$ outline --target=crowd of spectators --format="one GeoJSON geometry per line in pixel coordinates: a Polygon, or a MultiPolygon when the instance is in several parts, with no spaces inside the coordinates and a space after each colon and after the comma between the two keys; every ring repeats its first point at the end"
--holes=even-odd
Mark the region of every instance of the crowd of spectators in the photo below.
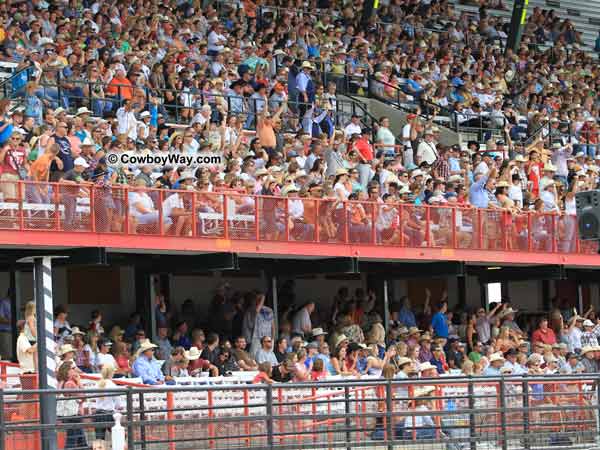
{"type": "MultiPolygon", "coordinates": [[[[395,205],[405,203],[500,209],[514,217],[529,211],[566,214],[555,231],[548,220],[536,224],[540,249],[551,249],[547,236],[558,232],[568,251],[572,250],[576,230],[574,193],[597,187],[600,153],[596,154],[598,106],[596,95],[599,67],[579,48],[580,37],[568,20],[557,19],[553,12],[534,8],[526,25],[520,50],[503,50],[509,25],[487,8],[505,5],[483,3],[476,16],[456,12],[449,2],[385,2],[366,22],[358,5],[321,1],[307,10],[285,2],[273,4],[249,1],[203,5],[198,2],[57,3],[41,0],[0,5],[4,21],[0,36],[3,57],[28,69],[11,79],[15,102],[0,101],[0,191],[5,202],[24,197],[34,203],[49,203],[55,198],[48,187],[17,188],[18,180],[63,182],[61,201],[65,204],[65,228],[77,230],[76,203],[94,188],[96,216],[103,216],[98,231],[124,231],[126,221],[132,233],[157,225],[161,216],[168,231],[180,235],[191,234],[191,211],[177,194],[149,195],[141,188],[186,189],[196,192],[198,211],[223,211],[223,204],[209,193],[232,192],[292,197],[287,218],[293,239],[313,238],[318,219],[321,239],[331,239],[349,219],[352,239],[364,239],[375,225],[379,243],[436,241],[445,239],[443,231],[429,230],[434,236],[423,236],[420,214],[404,216],[395,205]],[[407,103],[413,110],[397,137],[389,118],[347,114],[340,105],[339,90],[354,95],[377,95],[407,103]],[[144,155],[149,153],[220,154],[223,166],[195,170],[107,163],[108,153],[144,155]],[[482,142],[472,141],[468,146],[440,141],[444,113],[452,125],[477,128],[482,142]],[[330,200],[317,210],[295,197],[330,200]],[[130,185],[129,202],[123,202],[123,194],[106,188],[130,185]],[[339,201],[356,201],[346,219],[339,201]],[[372,217],[366,201],[383,204],[372,217]]],[[[270,237],[276,238],[285,227],[279,202],[264,208],[270,237]]],[[[255,203],[240,196],[228,214],[252,214],[255,203]]],[[[469,246],[471,225],[457,221],[460,244],[469,246]]],[[[518,220],[503,223],[519,234],[518,220]]]]}
{"type": "MultiPolygon", "coordinates": [[[[243,371],[258,372],[254,382],[318,381],[336,376],[349,377],[373,376],[390,378],[433,377],[448,375],[474,375],[491,376],[532,374],[597,373],[600,361],[600,321],[591,307],[582,317],[557,300],[548,314],[520,316],[508,301],[470,311],[463,309],[449,310],[445,292],[434,305],[429,290],[425,289],[421,307],[413,307],[409,298],[404,297],[391,304],[389,328],[386,333],[381,315],[376,311],[375,293],[357,289],[353,294],[346,288],[340,288],[329,311],[318,311],[313,301],[302,304],[284,301],[278,331],[273,310],[265,304],[265,296],[259,292],[233,292],[228,285],[221,285],[215,293],[207,315],[200,312],[191,300],[186,301],[179,311],[172,309],[162,296],[157,296],[156,307],[157,334],[154,344],[146,334],[138,313],[133,313],[127,326],[103,329],[101,312],[95,311],[89,324],[84,327],[70,326],[66,308],[60,307],[56,310],[55,335],[60,364],[68,363],[82,373],[100,373],[105,366],[114,369],[114,377],[137,377],[145,384],[156,385],[194,377],[231,376],[243,371]],[[198,319],[211,316],[210,323],[198,319]]],[[[35,313],[30,313],[17,343],[19,359],[23,372],[35,371],[30,355],[37,339],[26,330],[36,323],[35,313]]]]}

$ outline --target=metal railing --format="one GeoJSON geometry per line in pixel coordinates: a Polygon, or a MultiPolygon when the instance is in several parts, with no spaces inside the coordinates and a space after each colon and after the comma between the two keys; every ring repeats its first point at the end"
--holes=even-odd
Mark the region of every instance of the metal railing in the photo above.
{"type": "Polygon", "coordinates": [[[345,381],[312,383],[207,387],[169,387],[69,390],[58,391],[20,390],[0,392],[0,438],[4,450],[39,449],[42,439],[54,440],[59,448],[85,448],[95,440],[105,440],[104,430],[113,426],[112,411],[97,411],[98,401],[112,401],[122,414],[128,449],[216,449],[245,448],[278,449],[384,447],[421,448],[476,449],[587,448],[595,445],[598,436],[599,384],[597,374],[572,376],[554,375],[495,378],[489,377],[457,377],[401,380],[345,381]],[[80,401],[80,409],[72,416],[52,417],[50,423],[41,423],[39,412],[42,406],[52,408],[68,399],[80,401]]]}
{"type": "Polygon", "coordinates": [[[497,209],[480,209],[464,206],[429,206],[406,203],[383,204],[373,201],[342,201],[329,198],[261,196],[231,188],[215,187],[216,192],[188,191],[138,188],[124,185],[104,186],[43,183],[21,181],[0,184],[5,197],[0,203],[0,230],[93,233],[108,233],[125,235],[178,236],[182,238],[210,238],[255,241],[298,242],[327,244],[338,243],[372,246],[534,252],[595,254],[596,242],[582,242],[577,238],[577,216],[554,213],[534,212],[515,212],[497,209]],[[176,196],[180,207],[172,216],[164,203],[171,196],[176,196]],[[152,210],[138,210],[137,204],[152,204],[152,210]]]}

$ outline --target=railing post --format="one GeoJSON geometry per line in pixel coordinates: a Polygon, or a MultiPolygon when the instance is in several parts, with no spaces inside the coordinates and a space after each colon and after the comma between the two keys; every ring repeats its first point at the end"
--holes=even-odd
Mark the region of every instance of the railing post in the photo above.
{"type": "Polygon", "coordinates": [[[285,231],[285,241],[288,242],[290,241],[290,234],[289,207],[289,199],[286,197],[284,200],[284,211],[285,231]]]}
{"type": "Polygon", "coordinates": [[[255,224],[255,238],[257,242],[260,241],[260,206],[261,202],[260,201],[260,197],[256,196],[254,198],[255,202],[255,206],[254,204],[255,210],[254,218],[255,224]]]}
{"type": "Polygon", "coordinates": [[[174,412],[175,405],[174,403],[173,392],[167,392],[166,396],[167,412],[167,420],[169,424],[167,426],[167,436],[169,443],[169,450],[176,450],[176,443],[174,442],[175,436],[175,427],[172,423],[175,417],[174,412]]]}
{"type": "Polygon", "coordinates": [[[320,242],[320,222],[319,218],[320,204],[321,200],[320,199],[316,199],[314,200],[315,204],[315,228],[313,240],[315,242],[320,242]]]}
{"type": "Polygon", "coordinates": [[[477,226],[478,232],[478,249],[483,249],[483,226],[482,215],[482,211],[481,209],[477,209],[477,220],[478,228],[477,226]]]}
{"type": "Polygon", "coordinates": [[[197,235],[197,223],[198,215],[196,211],[197,211],[197,202],[196,193],[194,190],[191,194],[192,198],[191,206],[192,214],[191,226],[192,228],[192,237],[196,237],[197,235]]]}
{"type": "Polygon", "coordinates": [[[598,431],[600,428],[600,378],[596,380],[596,415],[595,413],[596,421],[596,434],[595,432],[596,437],[595,442],[596,440],[596,444],[600,443],[600,434],[599,436],[598,431]]]}
{"type": "Polygon", "coordinates": [[[164,234],[164,227],[163,206],[164,192],[161,188],[159,191],[159,203],[158,207],[159,211],[159,236],[163,236],[164,234]]]}
{"type": "Polygon", "coordinates": [[[273,416],[274,411],[273,404],[273,389],[271,385],[267,385],[266,400],[266,405],[267,409],[266,413],[267,419],[266,426],[267,430],[267,443],[269,449],[273,449],[274,445],[273,426],[274,421],[273,416]]]}
{"type": "Polygon", "coordinates": [[[346,450],[352,450],[351,443],[351,429],[350,406],[350,396],[349,387],[345,385],[344,389],[345,411],[345,428],[346,450]]]}
{"type": "Polygon", "coordinates": [[[470,450],[477,450],[477,442],[475,441],[476,429],[475,418],[476,420],[475,411],[475,396],[473,380],[471,375],[469,375],[468,390],[468,396],[469,418],[469,434],[470,450]]]}
{"type": "Polygon", "coordinates": [[[223,238],[227,240],[228,238],[229,240],[229,230],[228,209],[228,198],[226,194],[223,194],[223,238]]]}
{"type": "Polygon", "coordinates": [[[4,402],[4,390],[0,388],[0,450],[5,450],[6,446],[6,429],[5,431],[6,424],[4,410],[5,405],[4,402]]]}
{"type": "Polygon", "coordinates": [[[386,400],[386,438],[388,450],[394,450],[393,442],[395,439],[394,433],[393,418],[393,402],[392,381],[387,379],[386,388],[386,400]]]}
{"type": "Polygon", "coordinates": [[[127,425],[127,446],[129,450],[134,450],[135,443],[135,439],[133,425],[134,416],[133,413],[133,395],[131,386],[129,386],[126,391],[127,425]]]}
{"type": "Polygon", "coordinates": [[[344,221],[343,219],[344,227],[344,243],[349,243],[349,236],[350,220],[350,216],[348,208],[348,202],[344,201],[346,202],[343,202],[343,207],[344,221]]]}
{"type": "Polygon", "coordinates": [[[18,181],[17,184],[18,213],[19,217],[18,216],[19,222],[18,220],[19,226],[19,231],[23,231],[25,227],[24,220],[24,212],[23,208],[24,200],[23,190],[24,182],[22,181],[18,181]]]}
{"type": "Polygon", "coordinates": [[[92,232],[96,232],[96,224],[95,203],[95,192],[96,190],[94,185],[90,186],[90,194],[89,198],[90,202],[89,201],[90,207],[90,218],[91,230],[92,232]]]}
{"type": "Polygon", "coordinates": [[[508,249],[508,241],[509,243],[508,236],[510,227],[507,224],[511,214],[509,211],[502,211],[501,216],[501,221],[502,241],[503,239],[502,245],[502,249],[505,251],[509,250],[508,249]]]}
{"type": "Polygon", "coordinates": [[[527,217],[527,252],[531,252],[533,247],[532,226],[532,215],[530,212],[527,217]]]}
{"type": "Polygon", "coordinates": [[[371,214],[371,239],[372,245],[377,245],[377,239],[376,224],[378,213],[378,211],[379,205],[375,202],[372,203],[371,214]]]}
{"type": "Polygon", "coordinates": [[[557,216],[554,212],[551,217],[552,217],[552,223],[551,221],[552,231],[551,235],[552,243],[552,251],[553,253],[557,253],[558,249],[558,228],[556,220],[557,216]]]}
{"type": "Polygon", "coordinates": [[[430,237],[431,231],[431,209],[429,206],[425,206],[426,209],[425,214],[426,212],[426,217],[425,222],[426,220],[425,229],[425,242],[427,243],[427,247],[431,247],[432,245],[430,237]]]}
{"type": "Polygon", "coordinates": [[[457,222],[456,217],[457,211],[456,207],[453,207],[452,210],[451,222],[452,230],[452,248],[456,249],[457,247],[458,249],[457,238],[457,232],[456,230],[457,226],[457,222]]]}
{"type": "Polygon", "coordinates": [[[524,449],[528,450],[531,448],[529,436],[530,428],[529,402],[529,384],[526,378],[527,374],[523,374],[524,379],[522,383],[523,407],[523,445],[524,449]]]}
{"type": "Polygon", "coordinates": [[[143,423],[146,419],[144,400],[143,392],[139,392],[139,396],[140,418],[140,422],[143,422],[140,426],[140,438],[142,445],[142,450],[146,450],[147,446],[146,431],[146,427],[143,423]]]}
{"type": "Polygon", "coordinates": [[[508,446],[507,437],[506,409],[505,383],[504,377],[502,377],[499,383],[500,393],[499,391],[500,397],[500,409],[501,407],[500,416],[501,422],[502,444],[502,450],[507,450],[508,446]]]}

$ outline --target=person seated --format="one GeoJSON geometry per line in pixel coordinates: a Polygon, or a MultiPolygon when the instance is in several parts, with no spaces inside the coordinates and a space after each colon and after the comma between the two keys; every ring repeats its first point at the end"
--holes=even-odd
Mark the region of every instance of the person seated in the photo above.
{"type": "Polygon", "coordinates": [[[145,181],[141,178],[137,178],[134,185],[137,189],[130,191],[129,196],[130,232],[133,233],[137,233],[139,225],[146,227],[158,225],[159,219],[159,211],[155,208],[154,203],[147,190],[145,181]]]}
{"type": "Polygon", "coordinates": [[[274,380],[271,378],[272,370],[271,363],[265,362],[258,365],[259,373],[253,378],[252,384],[261,384],[259,383],[273,384],[274,380]]]}

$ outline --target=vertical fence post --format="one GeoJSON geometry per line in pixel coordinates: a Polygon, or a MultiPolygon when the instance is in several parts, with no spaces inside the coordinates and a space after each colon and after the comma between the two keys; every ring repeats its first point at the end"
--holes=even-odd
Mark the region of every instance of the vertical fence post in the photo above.
{"type": "Polygon", "coordinates": [[[174,411],[175,405],[174,403],[173,392],[167,392],[166,396],[167,410],[167,419],[168,423],[167,428],[167,435],[169,443],[169,450],[176,450],[176,443],[174,442],[175,436],[175,427],[172,423],[175,418],[174,411]]]}
{"type": "Polygon", "coordinates": [[[133,425],[133,395],[131,385],[127,389],[126,397],[127,419],[127,444],[128,450],[134,450],[135,443],[135,439],[133,425]]]}
{"type": "Polygon", "coordinates": [[[387,380],[386,388],[385,392],[386,394],[385,402],[386,400],[386,436],[388,450],[394,450],[393,442],[395,439],[394,433],[393,418],[393,399],[392,384],[391,380],[387,380]]]}
{"type": "MultiPolygon", "coordinates": [[[[528,380],[524,379],[522,383],[523,407],[523,437],[524,435],[523,443],[523,447],[527,450],[531,448],[529,437],[530,427],[529,398],[529,394],[528,390],[529,386],[528,380]]],[[[526,374],[522,375],[525,378],[526,374]]]]}
{"type": "Polygon", "coordinates": [[[473,380],[471,375],[469,375],[468,390],[468,397],[469,419],[469,434],[470,450],[477,450],[477,444],[475,439],[476,429],[475,418],[476,420],[475,411],[475,396],[473,380]]]}
{"type": "Polygon", "coordinates": [[[6,424],[4,410],[5,405],[4,404],[4,393],[3,389],[0,389],[0,450],[5,450],[6,444],[6,433],[5,428],[6,424]]]}
{"type": "Polygon", "coordinates": [[[351,429],[350,406],[350,396],[349,387],[345,385],[344,389],[345,411],[345,428],[346,450],[352,450],[351,443],[351,429]]]}
{"type": "Polygon", "coordinates": [[[502,450],[507,450],[508,447],[507,436],[506,407],[505,384],[505,380],[503,376],[499,382],[500,396],[500,406],[501,410],[500,415],[501,423],[502,445],[502,450]]]}
{"type": "Polygon", "coordinates": [[[273,389],[271,385],[267,385],[266,400],[266,405],[267,409],[266,413],[267,420],[266,424],[267,434],[267,443],[269,449],[273,449],[274,445],[273,428],[273,423],[274,421],[273,416],[274,412],[273,403],[273,389]]]}
{"type": "Polygon", "coordinates": [[[142,450],[146,450],[147,445],[146,438],[146,428],[144,424],[143,423],[146,419],[144,404],[144,399],[143,392],[139,392],[139,400],[140,418],[140,422],[143,422],[140,426],[140,438],[142,445],[142,450]]]}

